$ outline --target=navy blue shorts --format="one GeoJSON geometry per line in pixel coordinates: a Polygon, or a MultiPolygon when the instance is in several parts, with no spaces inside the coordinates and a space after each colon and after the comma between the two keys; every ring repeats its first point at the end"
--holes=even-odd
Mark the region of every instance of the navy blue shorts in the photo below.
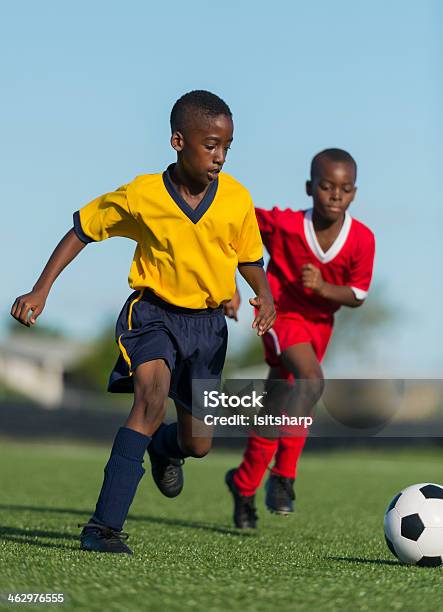
{"type": "Polygon", "coordinates": [[[220,380],[225,359],[227,344],[227,326],[222,308],[197,310],[178,307],[165,302],[147,289],[132,293],[126,302],[118,318],[116,326],[116,340],[120,349],[120,355],[110,377],[108,391],[116,393],[134,392],[132,373],[143,363],[158,359],[164,359],[171,372],[170,397],[192,413],[192,379],[210,379],[216,381],[220,380]]]}

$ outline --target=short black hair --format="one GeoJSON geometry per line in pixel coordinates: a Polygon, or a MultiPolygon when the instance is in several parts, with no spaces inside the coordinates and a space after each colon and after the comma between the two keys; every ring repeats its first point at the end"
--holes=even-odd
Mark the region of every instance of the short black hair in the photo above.
{"type": "Polygon", "coordinates": [[[355,174],[355,181],[357,177],[357,165],[355,159],[346,151],[342,149],[336,148],[330,148],[322,151],[316,154],[312,160],[311,165],[310,172],[311,180],[313,180],[315,175],[317,174],[319,162],[323,159],[327,159],[334,162],[339,162],[350,163],[354,166],[355,174]]]}
{"type": "Polygon", "coordinates": [[[202,90],[194,90],[183,95],[176,101],[171,111],[170,120],[171,128],[172,132],[185,130],[188,125],[196,115],[211,117],[222,115],[232,118],[232,114],[228,105],[218,96],[208,91],[202,90]]]}

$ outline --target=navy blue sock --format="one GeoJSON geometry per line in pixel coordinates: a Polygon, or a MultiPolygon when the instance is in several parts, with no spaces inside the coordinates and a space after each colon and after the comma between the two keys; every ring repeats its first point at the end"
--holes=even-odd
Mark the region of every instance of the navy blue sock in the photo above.
{"type": "Polygon", "coordinates": [[[139,482],[145,471],[142,466],[144,454],[152,438],[125,427],[121,427],[118,431],[114,441],[110,457],[104,471],[105,476],[92,520],[97,523],[105,525],[119,531],[121,530],[125,521],[139,482]]]}
{"type": "Polygon", "coordinates": [[[173,458],[185,458],[189,456],[183,452],[178,443],[177,426],[177,422],[169,424],[162,423],[153,436],[148,451],[152,451],[158,454],[173,458]]]}

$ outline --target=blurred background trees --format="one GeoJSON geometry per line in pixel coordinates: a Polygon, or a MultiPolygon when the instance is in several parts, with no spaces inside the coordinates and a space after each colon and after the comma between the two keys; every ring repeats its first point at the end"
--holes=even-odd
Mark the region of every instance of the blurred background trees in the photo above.
{"type": "Polygon", "coordinates": [[[99,334],[92,342],[88,354],[82,359],[78,363],[69,374],[67,382],[72,385],[94,391],[102,391],[107,389],[108,381],[110,373],[115,364],[119,354],[119,350],[115,341],[115,325],[109,322],[103,328],[99,334]]]}

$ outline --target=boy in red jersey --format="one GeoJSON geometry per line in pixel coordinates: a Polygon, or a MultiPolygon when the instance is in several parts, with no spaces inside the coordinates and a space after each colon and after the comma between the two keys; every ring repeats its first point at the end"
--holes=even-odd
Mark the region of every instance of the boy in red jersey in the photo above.
{"type": "MultiPolygon", "coordinates": [[[[327,149],[316,155],[311,162],[311,178],[306,184],[307,195],[313,198],[313,209],[295,211],[275,208],[271,210],[255,209],[263,241],[270,255],[267,276],[275,302],[277,317],[274,327],[263,336],[265,358],[270,368],[268,379],[295,381],[295,414],[309,414],[322,395],[324,384],[321,363],[333,330],[334,314],[341,306],[358,307],[363,303],[368,293],[372,275],[375,246],[373,233],[364,225],[351,217],[347,210],[355,197],[357,165],[351,155],[340,149],[327,149]]],[[[275,462],[266,485],[266,505],[270,511],[280,514],[287,514],[293,511],[294,491],[293,487],[299,458],[306,440],[307,430],[290,431],[281,429],[278,439],[251,434],[241,465],[226,474],[226,482],[234,500],[234,524],[240,528],[256,528],[255,493],[271,460],[275,456],[275,462]]],[[[241,297],[237,293],[233,300],[224,307],[226,315],[236,319],[241,297]]]]}

